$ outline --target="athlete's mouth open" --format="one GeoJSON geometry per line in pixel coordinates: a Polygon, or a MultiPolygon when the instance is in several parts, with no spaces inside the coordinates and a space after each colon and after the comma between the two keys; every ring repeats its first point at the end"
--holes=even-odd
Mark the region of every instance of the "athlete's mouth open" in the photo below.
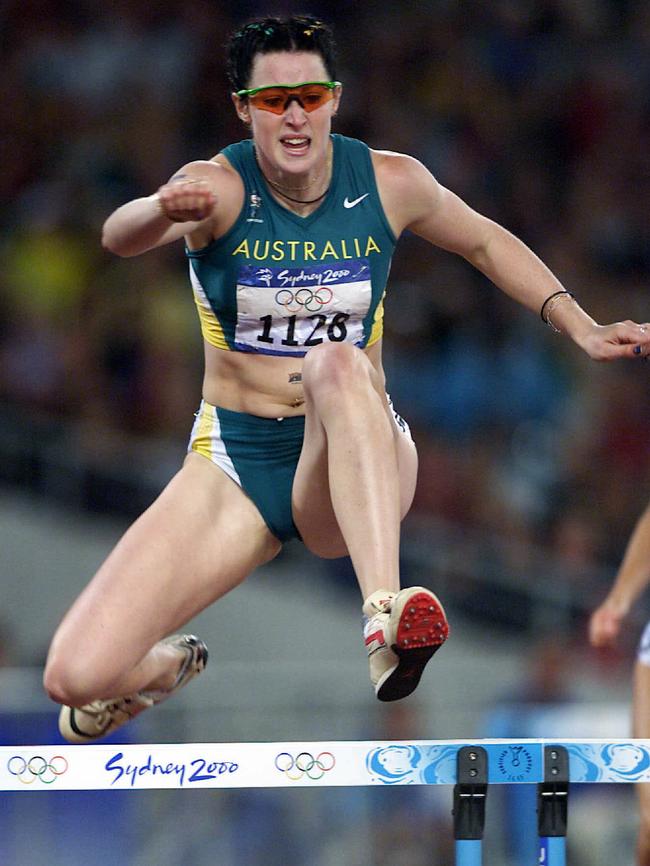
{"type": "Polygon", "coordinates": [[[301,155],[308,152],[310,145],[310,139],[303,136],[289,136],[281,139],[281,143],[284,149],[293,154],[301,155]]]}

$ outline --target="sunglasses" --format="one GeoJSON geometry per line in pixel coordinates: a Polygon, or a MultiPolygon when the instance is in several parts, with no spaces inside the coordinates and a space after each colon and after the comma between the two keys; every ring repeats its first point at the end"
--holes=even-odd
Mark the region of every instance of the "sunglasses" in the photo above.
{"type": "Polygon", "coordinates": [[[299,84],[266,86],[238,91],[236,95],[240,98],[246,97],[255,108],[281,115],[288,109],[291,101],[295,99],[304,110],[309,113],[319,108],[334,98],[334,90],[342,84],[337,81],[330,81],[326,82],[308,82],[299,84]]]}

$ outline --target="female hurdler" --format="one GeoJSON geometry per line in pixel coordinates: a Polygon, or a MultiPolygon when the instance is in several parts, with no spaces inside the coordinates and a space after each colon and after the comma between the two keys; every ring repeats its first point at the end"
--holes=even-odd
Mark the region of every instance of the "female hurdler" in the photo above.
{"type": "Polygon", "coordinates": [[[207,161],[189,162],[154,194],[120,206],[104,223],[103,244],[119,256],[133,256],[183,238],[205,345],[203,393],[184,465],[151,507],[130,528],[64,618],[52,642],[45,672],[45,690],[61,705],[60,731],[71,742],[90,742],[113,731],[142,710],[165,699],[202,670],[208,657],[205,645],[193,636],[172,633],[278,553],[284,540],[297,536],[318,557],[351,556],[363,599],[364,635],[376,697],[389,702],[412,693],[427,662],[449,635],[444,610],[433,592],[423,587],[399,588],[399,523],[409,509],[416,485],[417,455],[407,424],[394,412],[386,391],[381,356],[384,293],[395,240],[407,229],[431,243],[463,256],[510,296],[536,312],[597,360],[642,356],[650,352],[650,333],[631,321],[602,326],[592,320],[537,257],[506,230],[471,209],[410,156],[370,149],[362,142],[330,133],[343,88],[336,78],[333,43],[328,26],[310,17],[254,21],[233,35],[228,51],[233,107],[252,135],[207,161]]]}

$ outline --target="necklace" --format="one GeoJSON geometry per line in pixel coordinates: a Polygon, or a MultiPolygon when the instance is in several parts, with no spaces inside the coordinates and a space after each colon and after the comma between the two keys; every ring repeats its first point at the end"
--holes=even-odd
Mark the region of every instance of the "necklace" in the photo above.
{"type": "Polygon", "coordinates": [[[292,202],[305,205],[314,203],[319,201],[325,197],[329,191],[330,185],[316,198],[309,200],[304,200],[293,198],[284,192],[275,184],[263,175],[264,179],[283,197],[292,202]]]}
{"type": "MultiPolygon", "coordinates": [[[[300,187],[294,187],[290,188],[292,192],[300,192],[305,191],[311,187],[321,179],[322,172],[320,172],[312,181],[304,186],[300,187]]],[[[267,182],[272,186],[280,191],[281,191],[280,185],[266,177],[262,171],[261,167],[258,161],[258,166],[264,177],[267,182]]]]}
{"type": "MultiPolygon", "coordinates": [[[[268,178],[265,174],[260,164],[256,148],[255,150],[255,159],[260,172],[267,183],[271,187],[284,198],[294,203],[306,205],[318,202],[326,196],[329,191],[332,182],[330,182],[325,190],[317,197],[310,200],[302,200],[293,197],[284,192],[280,185],[268,178]]],[[[323,173],[322,170],[310,183],[304,186],[292,188],[291,192],[305,191],[320,181],[323,173]]],[[[331,157],[329,157],[324,170],[329,171],[331,164],[331,157]]]]}

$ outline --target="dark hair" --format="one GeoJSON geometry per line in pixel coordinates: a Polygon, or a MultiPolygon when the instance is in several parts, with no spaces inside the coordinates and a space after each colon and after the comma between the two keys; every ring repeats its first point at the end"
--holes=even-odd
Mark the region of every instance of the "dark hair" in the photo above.
{"type": "Polygon", "coordinates": [[[311,16],[292,16],[283,19],[271,17],[257,19],[246,24],[231,36],[227,45],[227,72],[229,81],[234,92],[247,88],[251,77],[253,62],[256,55],[274,52],[289,52],[304,51],[318,53],[322,58],[330,80],[336,79],[335,58],[335,46],[331,28],[321,20],[311,16]]]}

